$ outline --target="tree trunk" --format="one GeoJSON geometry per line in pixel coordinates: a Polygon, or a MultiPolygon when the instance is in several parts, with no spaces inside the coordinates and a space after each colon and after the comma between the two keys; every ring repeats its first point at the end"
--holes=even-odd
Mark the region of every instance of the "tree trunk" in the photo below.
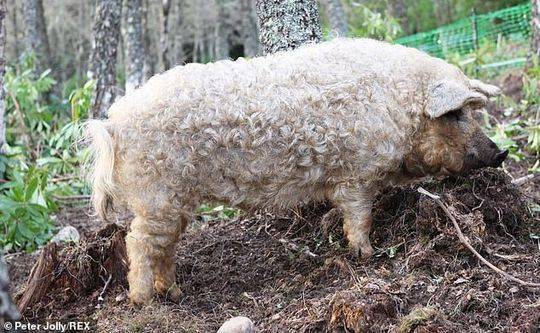
{"type": "Polygon", "coordinates": [[[258,33],[259,29],[257,22],[257,16],[255,8],[254,0],[241,0],[242,24],[242,29],[244,52],[244,56],[249,57],[254,57],[259,54],[260,50],[260,46],[258,33]]]}
{"type": "MultiPolygon", "coordinates": [[[[10,11],[12,33],[15,40],[15,41],[19,41],[19,32],[18,15],[17,0],[11,0],[11,3],[9,3],[8,8],[10,8],[9,13],[10,11]]],[[[20,46],[18,42],[14,42],[16,43],[13,43],[14,55],[14,59],[19,59],[20,53],[20,46]]]]}
{"type": "Polygon", "coordinates": [[[267,54],[279,51],[293,49],[305,43],[318,42],[322,40],[322,34],[318,9],[317,4],[315,0],[257,0],[256,4],[260,29],[260,41],[263,47],[263,52],[267,54]]]}
{"type": "Polygon", "coordinates": [[[532,0],[532,47],[533,55],[540,59],[540,0],[532,0]]]}
{"type": "Polygon", "coordinates": [[[184,62],[184,55],[183,44],[184,40],[183,36],[184,8],[184,0],[177,0],[175,8],[175,19],[176,17],[175,30],[173,40],[173,44],[171,47],[173,53],[172,57],[172,61],[174,65],[181,64],[184,62]]]}
{"type": "MultiPolygon", "coordinates": [[[[0,155],[5,153],[5,146],[6,142],[5,131],[5,98],[4,82],[5,64],[5,55],[6,35],[5,31],[6,7],[6,0],[0,0],[0,155]]],[[[3,176],[0,174],[0,178],[3,176]]]]}
{"type": "Polygon", "coordinates": [[[170,5],[170,0],[162,0],[162,21],[160,41],[161,47],[162,64],[163,70],[167,70],[170,68],[169,49],[168,23],[169,19],[170,5]]]}
{"type": "Polygon", "coordinates": [[[389,0],[388,7],[390,15],[398,19],[402,29],[405,34],[410,34],[410,28],[408,20],[407,11],[407,7],[404,0],[389,0]]]}
{"type": "Polygon", "coordinates": [[[25,30],[26,48],[28,52],[32,52],[36,58],[36,69],[39,74],[49,67],[50,51],[44,15],[42,0],[25,0],[23,3],[23,12],[25,23],[25,30]]]}
{"type": "Polygon", "coordinates": [[[195,63],[199,62],[200,58],[199,55],[200,55],[202,28],[200,10],[199,6],[196,4],[194,12],[194,19],[193,17],[194,25],[193,47],[192,56],[192,61],[195,63]]]}
{"type": "Polygon", "coordinates": [[[125,38],[125,49],[126,53],[125,57],[126,69],[126,93],[128,93],[141,85],[144,81],[144,62],[145,56],[144,51],[142,27],[142,0],[125,0],[126,23],[125,38]]]}
{"type": "MultiPolygon", "coordinates": [[[[86,42],[84,38],[81,38],[77,43],[76,63],[77,63],[76,71],[77,81],[79,85],[84,84],[85,66],[84,68],[88,56],[85,51],[85,46],[86,42]]],[[[86,26],[85,22],[87,14],[87,7],[85,1],[80,1],[78,8],[78,12],[79,24],[81,28],[86,26]]]]}
{"type": "MultiPolygon", "coordinates": [[[[4,322],[8,320],[11,321],[20,319],[20,313],[16,305],[13,303],[10,292],[10,282],[9,278],[8,269],[3,257],[3,255],[0,259],[0,321],[1,327],[4,327],[4,322]]],[[[2,7],[1,19],[3,20],[5,13],[5,0],[0,0],[0,7],[2,7]]]]}
{"type": "Polygon", "coordinates": [[[341,0],[323,0],[321,2],[325,9],[328,19],[331,31],[338,34],[338,36],[347,36],[348,32],[348,24],[347,17],[344,10],[343,5],[341,0]]]}
{"type": "Polygon", "coordinates": [[[148,14],[149,8],[149,0],[145,0],[142,12],[143,31],[144,47],[145,51],[144,52],[146,56],[145,58],[143,71],[145,76],[145,80],[151,77],[155,72],[155,57],[151,55],[151,51],[153,47],[152,43],[152,39],[150,35],[148,14]]]}
{"type": "Polygon", "coordinates": [[[227,59],[229,56],[229,51],[230,47],[228,37],[230,29],[229,19],[230,21],[229,12],[227,9],[227,0],[216,0],[217,12],[217,18],[215,26],[214,35],[214,56],[215,60],[227,59]]]}
{"type": "Polygon", "coordinates": [[[97,82],[96,83],[92,98],[91,117],[106,118],[107,111],[114,101],[117,93],[116,88],[116,68],[117,52],[120,35],[120,29],[122,0],[100,0],[97,4],[92,33],[92,49],[90,57],[90,64],[89,77],[97,82]]]}

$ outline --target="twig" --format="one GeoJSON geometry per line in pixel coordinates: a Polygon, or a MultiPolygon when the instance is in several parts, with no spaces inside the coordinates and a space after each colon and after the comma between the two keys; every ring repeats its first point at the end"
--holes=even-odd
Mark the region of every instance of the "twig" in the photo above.
{"type": "Polygon", "coordinates": [[[53,195],[53,198],[57,200],[88,200],[92,197],[89,195],[79,195],[65,196],[61,196],[53,195]]]}
{"type": "Polygon", "coordinates": [[[112,275],[109,275],[109,276],[105,284],[103,289],[98,297],[98,301],[102,301],[104,300],[103,296],[107,289],[112,279],[112,275]]]}
{"type": "Polygon", "coordinates": [[[419,186],[418,192],[427,196],[434,200],[442,209],[444,212],[452,222],[457,232],[458,237],[461,242],[481,261],[490,268],[501,275],[509,280],[513,281],[525,286],[540,287],[540,283],[527,282],[515,277],[504,271],[500,269],[491,263],[487,260],[474,249],[470,244],[467,239],[463,234],[458,224],[456,219],[449,209],[447,205],[442,201],[440,196],[431,193],[419,186]]]}
{"type": "Polygon", "coordinates": [[[12,100],[13,103],[18,117],[19,122],[19,129],[21,132],[22,137],[23,135],[23,142],[29,151],[30,149],[30,143],[33,143],[33,140],[28,130],[25,125],[23,112],[21,111],[20,106],[17,100],[15,95],[12,92],[8,91],[8,94],[12,100]]]}
{"type": "Polygon", "coordinates": [[[55,183],[58,182],[67,181],[76,178],[76,176],[74,175],[66,175],[68,176],[59,177],[50,179],[49,182],[55,183]]]}
{"type": "Polygon", "coordinates": [[[537,174],[530,174],[525,176],[512,180],[512,184],[517,185],[519,185],[518,186],[526,183],[536,178],[537,174]]]}
{"type": "Polygon", "coordinates": [[[300,246],[283,238],[280,238],[278,241],[283,244],[287,246],[290,250],[294,251],[298,251],[302,250],[303,253],[308,256],[313,258],[317,258],[319,256],[318,255],[310,251],[308,247],[307,246],[302,249],[301,250],[300,246]]]}

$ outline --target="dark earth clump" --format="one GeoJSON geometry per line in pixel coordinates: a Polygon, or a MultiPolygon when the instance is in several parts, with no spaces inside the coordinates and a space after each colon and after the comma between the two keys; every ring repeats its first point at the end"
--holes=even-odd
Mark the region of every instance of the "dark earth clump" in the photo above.
{"type": "MultiPolygon", "coordinates": [[[[240,315],[250,317],[261,332],[486,332],[495,330],[517,332],[537,332],[540,325],[540,288],[525,287],[508,281],[484,265],[460,243],[451,222],[433,200],[417,192],[418,185],[441,197],[456,217],[465,236],[482,255],[503,270],[526,281],[540,282],[540,219],[530,211],[531,200],[500,170],[484,169],[466,177],[453,177],[440,181],[431,181],[404,188],[387,189],[377,198],[371,240],[377,251],[375,257],[367,261],[357,260],[350,255],[343,237],[340,212],[325,204],[308,207],[280,216],[262,212],[253,216],[196,223],[183,237],[177,251],[177,282],[185,294],[178,304],[159,296],[151,305],[137,309],[130,306],[125,299],[125,267],[116,260],[118,267],[105,267],[109,253],[118,253],[109,246],[121,230],[117,229],[108,237],[95,237],[95,231],[87,232],[79,245],[70,245],[60,250],[59,267],[72,267],[75,279],[59,273],[45,297],[28,308],[24,315],[33,321],[48,318],[90,318],[98,331],[171,332],[215,332],[226,319],[240,315]],[[95,267],[65,265],[66,260],[84,257],[89,252],[95,267]],[[108,276],[115,276],[106,287],[108,276]]],[[[36,257],[25,266],[14,263],[15,282],[21,292],[25,287],[23,280],[36,257]]],[[[71,209],[63,219],[69,222],[69,214],[80,215],[71,209]]],[[[87,219],[96,231],[99,227],[92,218],[87,219]]],[[[19,256],[11,261],[21,262],[19,256]]]]}

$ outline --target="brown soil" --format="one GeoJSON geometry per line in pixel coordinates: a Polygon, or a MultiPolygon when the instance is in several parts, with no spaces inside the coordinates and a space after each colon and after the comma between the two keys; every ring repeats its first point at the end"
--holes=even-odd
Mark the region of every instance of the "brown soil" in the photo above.
{"type": "MultiPolygon", "coordinates": [[[[264,213],[249,217],[195,224],[183,238],[177,252],[177,282],[185,293],[178,305],[159,297],[150,305],[137,310],[125,301],[126,282],[122,277],[124,267],[106,267],[102,269],[71,270],[74,280],[55,284],[48,295],[26,312],[26,318],[34,322],[48,318],[91,319],[101,332],[213,332],[228,318],[238,315],[250,317],[262,332],[484,332],[496,330],[518,332],[537,332],[540,325],[540,289],[522,287],[506,280],[479,262],[458,240],[450,221],[432,200],[418,193],[415,188],[390,189],[378,198],[374,212],[374,229],[370,238],[377,249],[376,257],[366,262],[355,260],[348,253],[341,229],[340,213],[323,204],[293,212],[288,216],[276,216],[264,213]],[[108,275],[121,272],[118,278],[103,292],[108,275]],[[104,301],[97,300],[102,291],[104,301]]],[[[528,200],[502,171],[482,170],[466,178],[457,177],[420,184],[432,193],[443,194],[443,200],[452,206],[463,231],[477,250],[499,267],[524,280],[540,282],[539,216],[530,214],[528,200]]],[[[90,253],[79,249],[98,250],[108,243],[106,234],[96,238],[93,230],[99,227],[92,218],[73,208],[63,213],[89,225],[81,245],[66,247],[61,252],[64,263],[76,253],[90,253]]],[[[22,255],[10,260],[15,284],[20,290],[36,255],[22,255]]],[[[90,262],[104,262],[99,253],[94,253],[90,262]]],[[[537,188],[538,184],[533,181],[525,186],[537,188]]]]}
{"type": "MultiPolygon", "coordinates": [[[[523,162],[506,161],[504,170],[481,170],[467,177],[454,177],[441,181],[433,181],[406,188],[386,189],[377,199],[374,211],[374,227],[370,238],[378,251],[373,259],[362,261],[350,256],[343,238],[340,212],[324,204],[310,207],[281,216],[263,213],[226,220],[194,223],[183,237],[176,254],[177,282],[185,293],[178,304],[159,297],[149,306],[134,308],[126,300],[125,264],[122,260],[123,247],[117,242],[130,218],[130,214],[118,214],[116,221],[121,227],[102,226],[86,207],[63,208],[56,218],[58,226],[73,225],[81,232],[81,243],[60,248],[49,292],[37,303],[30,306],[25,313],[25,319],[34,323],[50,319],[90,319],[99,332],[214,332],[228,318],[241,315],[251,318],[261,332],[540,332],[540,288],[524,287],[508,281],[485,266],[458,241],[456,233],[444,212],[430,199],[419,194],[416,189],[420,185],[432,192],[443,196],[472,245],[485,257],[500,268],[526,281],[540,282],[540,176],[516,187],[510,181],[525,176],[537,158],[527,153],[523,162]]],[[[21,295],[31,268],[39,257],[39,251],[33,254],[19,253],[6,255],[16,295],[21,295]]],[[[506,94],[518,101],[521,97],[521,75],[509,75],[502,83],[506,94]]],[[[505,117],[501,104],[489,105],[490,113],[503,122],[505,117]]],[[[525,146],[525,139],[520,139],[519,144],[525,146]]]]}

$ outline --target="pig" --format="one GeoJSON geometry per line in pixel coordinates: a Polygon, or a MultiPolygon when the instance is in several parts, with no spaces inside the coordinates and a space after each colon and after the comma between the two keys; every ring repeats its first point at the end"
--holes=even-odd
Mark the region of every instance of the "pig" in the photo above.
{"type": "Polygon", "coordinates": [[[149,303],[156,291],[177,300],[181,292],[175,281],[174,249],[176,244],[200,203],[217,202],[237,207],[247,212],[263,209],[281,211],[314,202],[326,201],[343,211],[343,228],[352,254],[368,258],[374,253],[369,237],[372,222],[371,211],[374,196],[384,187],[408,183],[426,177],[439,177],[466,172],[475,168],[501,165],[509,152],[500,150],[482,131],[473,114],[484,107],[489,97],[500,93],[497,87],[469,78],[457,67],[412,48],[366,39],[338,38],[334,40],[257,58],[180,66],[153,77],[145,85],[114,102],[108,113],[108,120],[90,120],[86,129],[94,159],[91,166],[92,200],[98,215],[104,219],[111,204],[127,207],[134,215],[126,241],[130,269],[128,276],[130,301],[137,304],[149,303]]]}

